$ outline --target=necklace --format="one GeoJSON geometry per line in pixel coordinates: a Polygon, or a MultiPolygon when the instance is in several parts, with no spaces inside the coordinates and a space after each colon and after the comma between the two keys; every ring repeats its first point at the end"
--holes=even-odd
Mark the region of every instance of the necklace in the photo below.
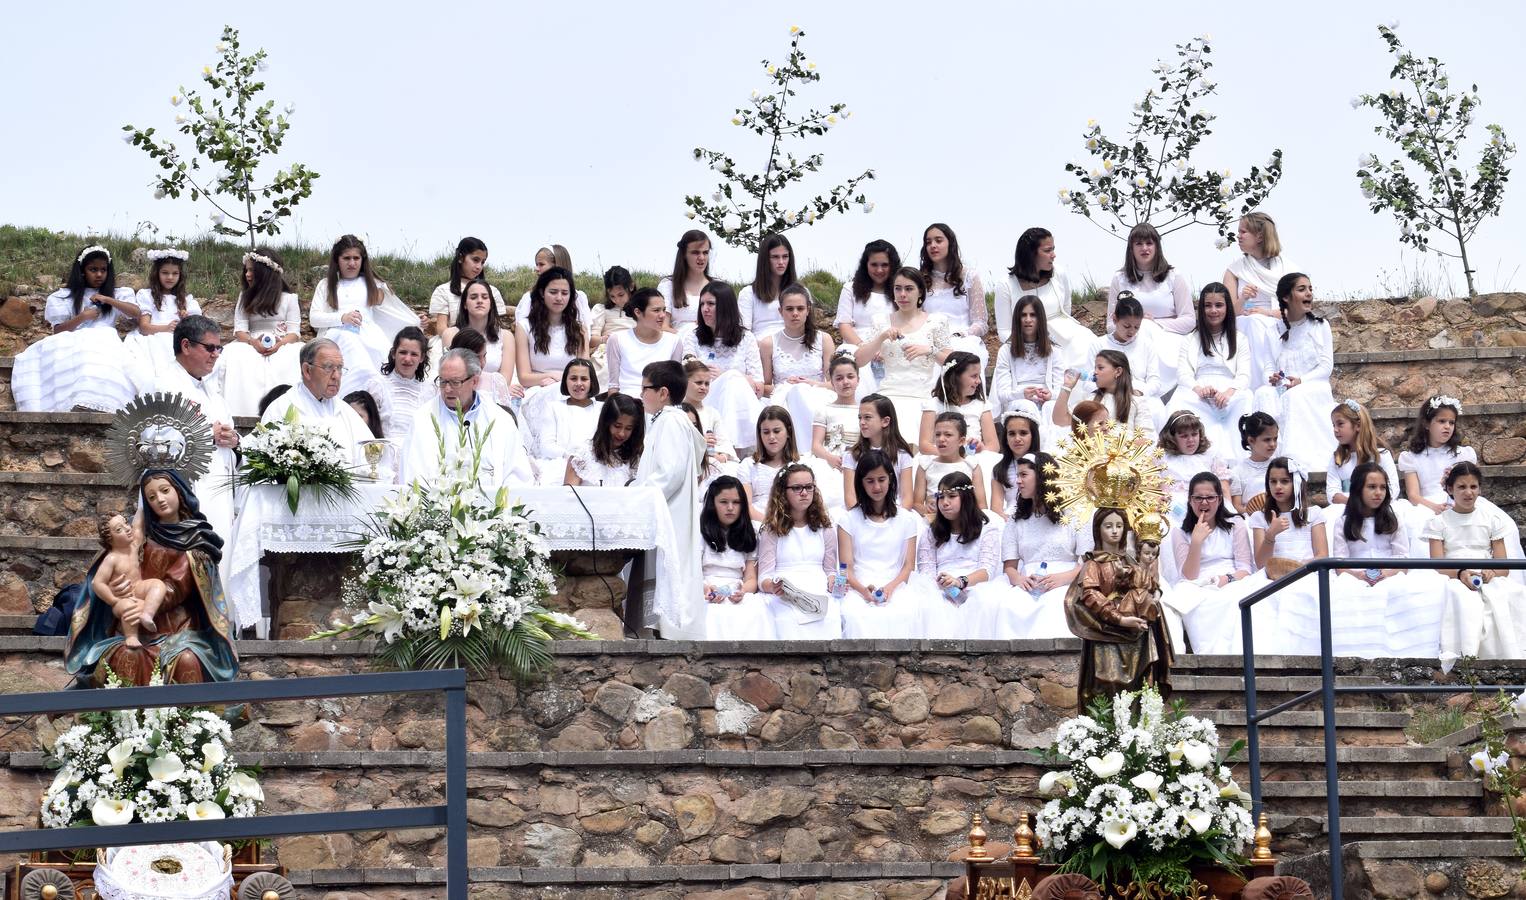
{"type": "Polygon", "coordinates": [[[793,343],[799,344],[803,344],[805,336],[804,332],[799,336],[797,337],[789,335],[787,331],[781,330],[779,333],[781,337],[785,338],[793,343]]]}

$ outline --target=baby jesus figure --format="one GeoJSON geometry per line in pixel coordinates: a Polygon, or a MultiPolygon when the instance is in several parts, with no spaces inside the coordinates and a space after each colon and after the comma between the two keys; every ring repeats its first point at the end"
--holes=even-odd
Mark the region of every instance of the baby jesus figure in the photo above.
{"type": "Polygon", "coordinates": [[[142,579],[140,564],[140,552],[145,539],[141,517],[131,525],[124,516],[118,514],[107,517],[100,523],[99,541],[106,552],[97,568],[92,584],[95,593],[109,604],[117,617],[127,647],[138,648],[143,646],[139,636],[140,629],[155,630],[154,618],[168,593],[165,583],[157,578],[142,579]],[[119,588],[126,584],[126,591],[115,590],[113,585],[119,588]]]}

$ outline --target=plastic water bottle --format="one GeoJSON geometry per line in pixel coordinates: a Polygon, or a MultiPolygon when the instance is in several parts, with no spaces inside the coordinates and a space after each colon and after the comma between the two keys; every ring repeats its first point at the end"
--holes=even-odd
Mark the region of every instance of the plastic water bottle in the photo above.
{"type": "Polygon", "coordinates": [[[1370,582],[1376,582],[1382,577],[1382,571],[1377,568],[1366,568],[1364,573],[1370,582]]]}
{"type": "Polygon", "coordinates": [[[1287,376],[1282,370],[1278,370],[1279,381],[1276,387],[1276,393],[1280,396],[1286,393],[1288,389],[1287,380],[1287,376]]]}
{"type": "Polygon", "coordinates": [[[1474,572],[1469,578],[1469,582],[1475,590],[1479,590],[1483,582],[1481,574],[1474,572]]]}
{"type": "Polygon", "coordinates": [[[872,592],[873,601],[875,605],[883,605],[885,602],[885,597],[883,589],[877,589],[872,592]]]}
{"type": "Polygon", "coordinates": [[[949,601],[956,601],[961,592],[960,587],[956,584],[952,584],[944,588],[944,593],[949,601]]]}
{"type": "Polygon", "coordinates": [[[870,362],[870,370],[877,383],[883,380],[885,375],[885,368],[883,362],[877,357],[870,362]]]}
{"type": "MultiPolygon", "coordinates": [[[[1040,581],[1045,578],[1047,571],[1047,562],[1041,562],[1038,570],[1034,573],[1033,578],[1036,581],[1040,581]]],[[[1046,591],[1042,585],[1035,584],[1030,590],[1032,597],[1036,600],[1040,598],[1046,591]]]]}
{"type": "Polygon", "coordinates": [[[979,452],[979,441],[975,438],[970,438],[966,444],[966,448],[969,454],[975,454],[979,452]]]}
{"type": "Polygon", "coordinates": [[[718,599],[725,600],[731,598],[735,592],[733,587],[729,586],[722,586],[713,590],[718,599]]]}
{"type": "Polygon", "coordinates": [[[709,439],[713,438],[715,434],[713,430],[705,430],[705,436],[707,439],[704,454],[708,463],[715,453],[714,447],[709,443],[709,439]]]}
{"type": "Polygon", "coordinates": [[[848,586],[848,582],[845,563],[839,563],[838,572],[833,576],[829,593],[834,598],[838,600],[844,599],[848,586]]]}

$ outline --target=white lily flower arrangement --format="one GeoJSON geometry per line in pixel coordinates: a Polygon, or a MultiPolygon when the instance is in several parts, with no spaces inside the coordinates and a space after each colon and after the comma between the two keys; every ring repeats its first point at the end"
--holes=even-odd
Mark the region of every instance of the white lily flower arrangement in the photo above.
{"type": "Polygon", "coordinates": [[[490,497],[477,486],[481,451],[467,446],[469,429],[457,430],[463,444],[455,454],[447,453],[437,425],[441,464],[439,475],[428,481],[415,481],[381,506],[369,519],[361,539],[345,548],[359,551],[359,569],[346,583],[342,596],[353,620],[309,639],[340,636],[381,638],[378,663],[400,669],[449,668],[464,666],[478,672],[499,668],[517,679],[528,680],[545,672],[551,664],[550,643],[553,639],[595,637],[581,620],[545,609],[544,602],[557,590],[549,548],[522,504],[511,504],[507,488],[490,497]]]}
{"type": "Polygon", "coordinates": [[[357,496],[348,455],[327,430],[301,423],[296,406],[292,406],[282,420],[261,424],[240,443],[243,460],[242,469],[234,476],[238,484],[277,484],[285,487],[288,506],[295,514],[304,490],[324,501],[357,496]]]}
{"type": "MultiPolygon", "coordinates": [[[[204,708],[158,708],[85,713],[78,723],[57,738],[47,763],[58,771],[40,801],[43,827],[62,828],[95,825],[103,826],[199,819],[247,818],[257,815],[265,800],[254,768],[240,767],[228,749],[232,732],[226,720],[204,708]]],[[[120,687],[123,683],[110,672],[107,686],[120,687]]],[[[162,676],[156,671],[149,684],[163,684],[162,676]]]]}
{"type": "Polygon", "coordinates": [[[1239,741],[1220,757],[1218,732],[1212,722],[1185,714],[1180,706],[1168,710],[1156,689],[1150,687],[1094,702],[1089,713],[1062,722],[1046,758],[1057,768],[1041,778],[1039,789],[1051,798],[1038,814],[1035,829],[1050,862],[1114,887],[1151,883],[1173,890],[1186,890],[1193,866],[1208,865],[1237,869],[1245,864],[1243,850],[1255,835],[1249,796],[1233,779],[1224,761],[1241,749],[1239,741]]]}

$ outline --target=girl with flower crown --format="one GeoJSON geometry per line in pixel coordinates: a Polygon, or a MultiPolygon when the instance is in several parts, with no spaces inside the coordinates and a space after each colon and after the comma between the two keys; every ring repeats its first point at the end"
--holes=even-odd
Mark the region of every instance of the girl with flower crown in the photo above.
{"type": "Polygon", "coordinates": [[[942,602],[928,607],[920,633],[923,638],[963,638],[969,635],[964,613],[970,589],[994,579],[1001,564],[1002,529],[999,523],[988,521],[977,496],[975,482],[962,472],[949,472],[937,482],[932,505],[933,515],[928,529],[919,542],[917,571],[934,581],[942,592],[942,602]]]}
{"type": "Polygon", "coordinates": [[[281,260],[272,250],[262,248],[245,254],[243,261],[243,286],[234,308],[235,341],[225,348],[222,359],[224,395],[230,412],[235,416],[257,416],[260,398],[277,385],[296,385],[300,379],[301,315],[299,299],[287,282],[281,260]]]}
{"type": "Polygon", "coordinates": [[[156,382],[170,373],[168,368],[176,363],[172,335],[178,322],[186,316],[202,314],[195,297],[186,292],[185,265],[190,255],[185,251],[170,248],[147,251],[146,256],[150,263],[147,280],[149,286],[138,291],[135,299],[140,311],[137,329],[126,336],[123,343],[140,371],[150,373],[156,382]]]}
{"type": "Polygon", "coordinates": [[[938,414],[933,426],[933,455],[919,457],[912,495],[916,509],[931,520],[937,516],[936,496],[942,479],[950,474],[960,474],[974,482],[972,490],[974,501],[984,508],[986,501],[983,486],[982,468],[966,454],[966,445],[969,437],[965,418],[959,412],[944,412],[938,414]]]}
{"type": "Polygon", "coordinates": [[[48,296],[43,317],[52,326],[53,334],[27,348],[15,359],[11,384],[18,410],[28,412],[66,412],[77,407],[112,412],[126,405],[141,388],[148,389],[150,374],[138,370],[124,351],[115,327],[122,316],[136,322],[141,314],[130,288],[115,287],[115,272],[110,252],[101,245],[86,247],[71,265],[65,287],[48,296]]]}
{"type": "Polygon", "coordinates": [[[1461,401],[1446,395],[1434,395],[1421,404],[1407,434],[1405,449],[1400,453],[1397,466],[1403,480],[1404,492],[1409,501],[1409,509],[1401,516],[1412,539],[1412,554],[1428,556],[1428,546],[1420,534],[1428,520],[1450,508],[1450,499],[1444,487],[1444,478],[1450,468],[1460,462],[1478,463],[1475,448],[1464,445],[1460,427],[1461,401]]]}

